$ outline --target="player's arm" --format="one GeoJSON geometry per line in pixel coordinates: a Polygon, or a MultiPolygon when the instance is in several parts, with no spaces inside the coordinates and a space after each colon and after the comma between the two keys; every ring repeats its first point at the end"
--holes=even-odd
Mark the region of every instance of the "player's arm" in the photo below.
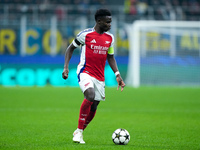
{"type": "Polygon", "coordinates": [[[67,79],[68,78],[69,68],[69,62],[72,56],[74,50],[75,50],[79,43],[76,41],[76,38],[68,47],[66,50],[65,54],[65,58],[64,69],[62,73],[62,75],[63,79],[67,79]]]}
{"type": "Polygon", "coordinates": [[[121,90],[122,92],[125,86],[125,84],[119,72],[116,61],[114,57],[114,55],[108,54],[107,56],[107,60],[111,68],[115,74],[116,75],[116,79],[118,83],[118,87],[117,90],[118,90],[120,86],[121,88],[121,90]]]}

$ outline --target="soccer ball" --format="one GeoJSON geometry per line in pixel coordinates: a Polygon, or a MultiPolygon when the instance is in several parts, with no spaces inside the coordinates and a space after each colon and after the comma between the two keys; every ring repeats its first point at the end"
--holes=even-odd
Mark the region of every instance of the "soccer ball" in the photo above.
{"type": "Polygon", "coordinates": [[[115,144],[120,145],[124,145],[128,144],[128,143],[130,140],[130,136],[129,132],[125,129],[120,128],[116,130],[115,130],[112,135],[112,139],[115,144]]]}

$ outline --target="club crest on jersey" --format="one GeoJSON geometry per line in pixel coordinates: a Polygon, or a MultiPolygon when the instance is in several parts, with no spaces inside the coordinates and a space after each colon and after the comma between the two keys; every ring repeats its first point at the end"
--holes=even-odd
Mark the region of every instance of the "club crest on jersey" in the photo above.
{"type": "Polygon", "coordinates": [[[90,43],[96,43],[96,40],[94,38],[91,42],[90,40],[90,43]]]}
{"type": "Polygon", "coordinates": [[[105,44],[109,44],[111,42],[109,41],[105,41],[105,44]]]}

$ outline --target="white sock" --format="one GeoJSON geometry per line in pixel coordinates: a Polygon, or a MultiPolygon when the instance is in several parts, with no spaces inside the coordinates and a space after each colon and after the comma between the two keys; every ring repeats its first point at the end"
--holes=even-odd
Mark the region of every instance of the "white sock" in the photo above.
{"type": "Polygon", "coordinates": [[[81,129],[77,128],[77,131],[83,132],[83,129],[81,129]]]}

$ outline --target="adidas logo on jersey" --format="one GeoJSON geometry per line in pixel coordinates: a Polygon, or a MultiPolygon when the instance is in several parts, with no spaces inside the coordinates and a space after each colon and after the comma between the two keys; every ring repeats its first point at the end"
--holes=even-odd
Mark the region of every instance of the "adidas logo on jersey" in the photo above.
{"type": "Polygon", "coordinates": [[[96,43],[96,40],[94,39],[89,43],[96,43]]]}

